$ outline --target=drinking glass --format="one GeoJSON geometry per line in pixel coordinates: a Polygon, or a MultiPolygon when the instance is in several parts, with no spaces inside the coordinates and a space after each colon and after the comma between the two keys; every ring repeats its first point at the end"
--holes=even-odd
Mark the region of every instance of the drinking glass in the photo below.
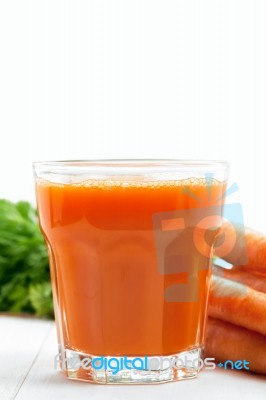
{"type": "Polygon", "coordinates": [[[214,243],[221,225],[224,193],[226,189],[228,163],[218,161],[173,160],[92,160],[80,161],[34,162],[37,204],[40,224],[48,249],[59,350],[54,360],[69,378],[99,383],[159,383],[196,377],[201,367],[203,356],[206,314],[210,277],[210,266],[214,243]]]}

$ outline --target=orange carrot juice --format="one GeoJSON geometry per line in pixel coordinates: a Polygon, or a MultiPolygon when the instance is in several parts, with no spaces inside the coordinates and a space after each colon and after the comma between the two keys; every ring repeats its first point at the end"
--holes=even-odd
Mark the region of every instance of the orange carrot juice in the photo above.
{"type": "Polygon", "coordinates": [[[211,246],[208,254],[203,255],[197,246],[193,246],[193,234],[182,235],[183,229],[178,224],[179,218],[167,218],[168,213],[174,211],[184,212],[204,209],[214,206],[223,193],[224,183],[213,181],[209,192],[204,179],[152,181],[124,180],[93,180],[89,179],[81,183],[53,183],[39,178],[36,187],[38,208],[41,228],[48,244],[57,323],[64,349],[68,349],[85,354],[101,356],[147,356],[176,354],[202,347],[209,280],[209,259],[211,255],[211,246]],[[193,278],[188,285],[189,272],[175,267],[175,261],[181,248],[189,248],[190,273],[193,278]],[[178,291],[179,286],[191,291],[190,299],[176,301],[167,299],[166,292],[172,289],[178,291]],[[164,247],[160,248],[160,234],[165,242],[164,247]],[[167,235],[170,231],[172,235],[168,242],[167,235]],[[197,297],[193,298],[193,292],[197,292],[197,297]]]}

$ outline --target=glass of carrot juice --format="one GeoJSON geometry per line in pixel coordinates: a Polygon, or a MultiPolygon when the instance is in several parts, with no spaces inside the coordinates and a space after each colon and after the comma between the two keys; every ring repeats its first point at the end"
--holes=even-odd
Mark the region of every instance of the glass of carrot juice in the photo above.
{"type": "Polygon", "coordinates": [[[40,225],[48,248],[59,349],[55,360],[69,378],[99,383],[159,383],[197,377],[203,357],[205,326],[212,252],[222,219],[223,201],[228,172],[228,163],[216,161],[157,160],[93,160],[79,161],[34,162],[37,203],[40,225]]]}

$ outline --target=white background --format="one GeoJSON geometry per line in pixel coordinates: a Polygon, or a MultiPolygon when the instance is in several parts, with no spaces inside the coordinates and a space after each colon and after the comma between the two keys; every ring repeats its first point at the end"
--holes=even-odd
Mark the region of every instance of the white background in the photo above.
{"type": "Polygon", "coordinates": [[[240,200],[243,206],[246,223],[257,229],[266,231],[265,209],[266,195],[265,175],[266,161],[266,0],[260,0],[76,0],[72,1],[44,0],[0,0],[0,196],[14,200],[28,199],[34,203],[34,189],[31,168],[32,160],[95,158],[184,158],[225,159],[231,163],[231,182],[237,181],[240,191],[229,200],[240,200]]]}

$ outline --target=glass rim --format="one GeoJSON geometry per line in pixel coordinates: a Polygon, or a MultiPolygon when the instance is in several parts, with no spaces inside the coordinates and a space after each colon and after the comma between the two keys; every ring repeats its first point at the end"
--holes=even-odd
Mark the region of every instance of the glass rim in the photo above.
{"type": "Polygon", "coordinates": [[[141,179],[156,181],[160,180],[164,181],[169,180],[181,180],[189,178],[196,178],[208,176],[220,181],[226,181],[229,173],[229,164],[224,161],[217,161],[174,159],[101,159],[96,160],[70,160],[38,162],[33,163],[33,172],[36,180],[46,181],[55,183],[70,184],[79,183],[89,180],[123,180],[126,178],[137,181],[141,179]]]}
{"type": "Polygon", "coordinates": [[[142,168],[146,169],[149,168],[157,168],[164,167],[172,169],[179,168],[201,168],[213,169],[228,168],[229,164],[227,161],[219,160],[187,159],[82,159],[78,160],[67,160],[45,161],[36,161],[32,163],[33,169],[45,171],[52,170],[64,171],[66,172],[69,170],[78,169],[82,171],[89,170],[94,167],[100,169],[109,167],[118,169],[129,168],[135,169],[142,168]]]}

